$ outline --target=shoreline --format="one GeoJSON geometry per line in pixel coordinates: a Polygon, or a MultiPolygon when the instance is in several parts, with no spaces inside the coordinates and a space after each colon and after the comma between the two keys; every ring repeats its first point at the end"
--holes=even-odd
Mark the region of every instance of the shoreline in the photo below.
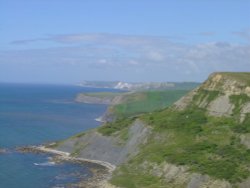
{"type": "Polygon", "coordinates": [[[61,160],[74,161],[87,162],[97,164],[102,166],[106,168],[107,168],[110,173],[113,172],[116,168],[116,166],[108,162],[104,161],[89,159],[78,157],[74,157],[70,156],[70,153],[57,150],[45,147],[46,146],[31,146],[30,149],[33,150],[40,151],[42,152],[54,154],[59,156],[61,160]]]}
{"type": "Polygon", "coordinates": [[[95,121],[102,123],[105,123],[105,120],[104,122],[102,115],[101,117],[95,118],[95,121]]]}
{"type": "Polygon", "coordinates": [[[108,180],[112,177],[112,173],[116,168],[116,166],[110,163],[105,161],[95,160],[78,157],[74,157],[70,156],[70,153],[45,147],[44,145],[39,145],[41,146],[31,146],[16,148],[16,151],[23,153],[34,153],[38,154],[45,153],[55,155],[52,157],[52,161],[56,163],[65,162],[78,163],[87,164],[88,163],[96,165],[100,167],[96,168],[96,167],[92,168],[94,176],[90,178],[81,180],[79,182],[72,184],[73,187],[86,188],[84,187],[93,188],[117,188],[109,183],[108,180]]]}

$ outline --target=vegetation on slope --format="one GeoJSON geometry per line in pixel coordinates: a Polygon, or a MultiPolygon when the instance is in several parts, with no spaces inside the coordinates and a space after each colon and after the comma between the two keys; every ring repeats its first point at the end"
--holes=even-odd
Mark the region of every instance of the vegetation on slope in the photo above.
{"type": "Polygon", "coordinates": [[[171,105],[177,100],[183,96],[189,91],[187,90],[168,90],[164,91],[156,91],[140,92],[131,94],[126,96],[126,97],[122,103],[114,106],[111,109],[112,112],[119,117],[127,117],[136,115],[161,109],[165,108],[171,105]]]}
{"type": "MultiPolygon", "coordinates": [[[[178,166],[184,166],[188,168],[190,172],[196,172],[202,174],[206,174],[216,179],[225,180],[235,185],[237,182],[241,182],[250,176],[250,150],[242,144],[240,138],[241,134],[250,133],[250,113],[246,114],[244,121],[240,123],[239,118],[243,105],[250,101],[250,97],[245,94],[233,95],[229,96],[230,102],[234,105],[233,116],[227,117],[215,117],[208,115],[207,109],[208,105],[218,97],[223,94],[223,87],[214,86],[217,88],[211,87],[207,90],[202,87],[196,93],[186,109],[179,111],[172,108],[165,109],[188,91],[181,90],[144,92],[140,92],[126,96],[122,103],[112,107],[112,111],[119,117],[116,121],[107,123],[97,130],[105,136],[122,135],[126,140],[128,128],[137,116],[147,124],[152,127],[152,133],[148,139],[147,144],[141,146],[139,153],[131,160],[117,169],[113,175],[111,183],[120,187],[131,188],[142,187],[146,188],[167,187],[166,181],[163,176],[152,173],[153,166],[144,164],[156,164],[160,165],[165,163],[174,164],[178,166]],[[199,105],[202,103],[206,105],[199,105]]],[[[218,73],[223,75],[223,80],[216,84],[222,86],[226,78],[234,79],[240,82],[239,87],[245,89],[241,83],[250,83],[250,73],[218,73]]],[[[209,80],[208,84],[214,80],[209,80]]]]}
{"type": "MultiPolygon", "coordinates": [[[[195,107],[180,112],[169,109],[145,115],[141,118],[154,128],[154,133],[147,144],[141,147],[141,151],[130,163],[120,168],[120,172],[113,177],[112,182],[116,185],[123,187],[146,187],[147,182],[152,186],[156,183],[160,185],[164,181],[146,172],[138,172],[138,167],[145,161],[159,164],[165,161],[166,162],[178,165],[185,165],[189,167],[190,171],[206,174],[218,179],[224,179],[232,183],[239,182],[247,178],[250,174],[250,151],[240,143],[239,136],[238,124],[233,118],[219,117],[210,117],[206,115],[205,110],[195,107]],[[130,179],[129,184],[125,179],[130,179]],[[145,176],[149,176],[144,181],[145,176]],[[149,183],[150,178],[151,183],[149,183]]],[[[243,124],[248,124],[250,121],[249,115],[243,124]]]]}
{"type": "Polygon", "coordinates": [[[214,100],[220,95],[222,91],[218,91],[199,89],[193,99],[185,110],[179,111],[170,108],[146,114],[140,117],[143,120],[149,125],[153,127],[153,132],[147,144],[142,146],[139,154],[127,164],[119,168],[111,180],[112,183],[119,186],[131,188],[138,187],[163,187],[167,185],[164,179],[150,172],[153,169],[141,169],[146,160],[146,162],[159,165],[165,162],[179,166],[186,166],[192,172],[197,172],[202,174],[206,174],[217,179],[227,180],[233,184],[241,182],[250,176],[250,150],[245,146],[241,144],[240,137],[241,134],[250,133],[250,113],[246,114],[245,120],[239,124],[239,115],[244,104],[250,102],[250,98],[246,94],[230,95],[230,101],[234,106],[234,115],[230,117],[217,117],[209,116],[206,109],[206,104],[203,109],[198,107],[199,103],[205,100],[207,105],[214,100]]]}
{"type": "Polygon", "coordinates": [[[247,114],[247,115],[244,121],[242,122],[244,123],[238,124],[238,126],[233,127],[233,131],[236,133],[242,134],[249,133],[250,133],[250,114],[247,114]]]}
{"type": "Polygon", "coordinates": [[[84,93],[84,95],[93,97],[102,98],[106,98],[113,99],[115,97],[120,95],[122,93],[118,92],[94,92],[92,93],[84,93]]]}
{"type": "MultiPolygon", "coordinates": [[[[174,139],[168,139],[167,145],[164,140],[160,146],[162,147],[157,149],[158,152],[149,152],[153,156],[148,156],[150,161],[160,162],[165,160],[178,165],[186,165],[190,166],[192,170],[215,177],[219,179],[225,179],[231,182],[237,182],[249,176],[250,152],[244,146],[240,144],[239,137],[235,132],[235,128],[238,127],[238,123],[232,118],[218,117],[208,117],[203,110],[195,108],[179,112],[168,110],[157,113],[145,118],[146,121],[154,126],[155,130],[159,132],[166,131],[167,134],[172,133],[174,139]]],[[[147,145],[146,150],[151,149],[156,147],[149,148],[147,145]]]]}
{"type": "Polygon", "coordinates": [[[203,89],[199,89],[197,94],[194,96],[193,101],[197,102],[195,103],[197,104],[205,100],[206,100],[207,105],[218,97],[221,93],[220,91],[212,91],[203,89]]]}
{"type": "Polygon", "coordinates": [[[106,136],[110,136],[115,133],[125,129],[128,128],[135,119],[136,118],[123,118],[112,122],[108,122],[103,125],[97,129],[101,134],[106,136]]]}
{"type": "Polygon", "coordinates": [[[117,118],[115,121],[109,122],[106,123],[97,129],[99,133],[104,134],[102,135],[108,136],[112,135],[118,132],[120,132],[122,138],[126,141],[128,128],[135,119],[136,116],[143,113],[161,109],[165,108],[173,103],[187,92],[186,90],[168,90],[166,91],[157,91],[139,92],[128,94],[124,98],[122,103],[111,107],[113,112],[117,118]]]}
{"type": "Polygon", "coordinates": [[[242,105],[248,103],[246,102],[250,102],[250,97],[245,94],[242,94],[238,95],[231,95],[230,97],[230,101],[233,105],[234,103],[234,111],[233,109],[234,115],[239,115],[241,110],[242,105]]]}
{"type": "Polygon", "coordinates": [[[248,85],[250,85],[250,73],[248,72],[225,72],[221,73],[218,74],[221,74],[226,77],[230,79],[237,80],[237,81],[242,82],[248,85]]]}

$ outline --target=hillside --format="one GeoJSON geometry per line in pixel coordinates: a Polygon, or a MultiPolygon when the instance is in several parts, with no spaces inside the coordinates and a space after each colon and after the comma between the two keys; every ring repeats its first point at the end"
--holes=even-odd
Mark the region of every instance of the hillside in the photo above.
{"type": "Polygon", "coordinates": [[[240,122],[243,122],[245,117],[250,110],[249,98],[250,96],[250,73],[215,73],[210,76],[206,82],[205,82],[198,88],[184,97],[175,104],[178,109],[185,109],[191,102],[200,108],[205,108],[210,115],[217,116],[235,116],[235,118],[240,117],[240,122]]]}
{"type": "Polygon", "coordinates": [[[78,94],[75,100],[78,102],[97,104],[108,104],[109,106],[107,111],[101,119],[104,121],[109,121],[114,119],[121,118],[138,115],[144,113],[162,109],[167,107],[173,104],[177,100],[186,94],[190,90],[186,90],[174,90],[152,91],[148,91],[126,92],[106,92],[86,93],[82,93],[78,94]]]}
{"type": "Polygon", "coordinates": [[[82,103],[99,104],[105,104],[110,105],[114,104],[116,100],[114,100],[116,97],[122,95],[122,93],[114,92],[96,92],[94,93],[81,93],[77,94],[76,98],[75,99],[76,102],[82,103]]]}
{"type": "Polygon", "coordinates": [[[113,173],[112,177],[109,182],[117,187],[134,188],[156,188],[160,187],[175,188],[201,188],[205,187],[210,188],[231,188],[235,187],[244,188],[250,187],[250,83],[249,81],[250,73],[214,73],[200,86],[187,94],[179,100],[171,107],[144,114],[138,117],[131,117],[118,119],[112,122],[109,122],[98,128],[75,136],[65,141],[57,143],[54,147],[63,151],[69,151],[74,155],[92,159],[107,161],[117,165],[117,169],[113,173]]]}
{"type": "Polygon", "coordinates": [[[159,112],[155,112],[141,117],[146,124],[150,125],[153,129],[152,133],[149,138],[150,142],[142,146],[139,154],[128,163],[118,168],[111,182],[122,187],[228,187],[249,187],[250,166],[250,112],[249,81],[243,77],[250,77],[250,73],[215,73],[209,77],[207,81],[198,88],[191,92],[180,100],[171,108],[159,112]],[[129,178],[131,183],[127,183],[129,178]]]}
{"type": "Polygon", "coordinates": [[[187,90],[165,90],[163,91],[150,91],[140,92],[130,93],[119,99],[119,102],[117,102],[109,108],[109,111],[113,114],[114,114],[119,117],[127,117],[153,111],[162,109],[167,107],[174,103],[177,100],[183,96],[189,91],[187,90]]]}

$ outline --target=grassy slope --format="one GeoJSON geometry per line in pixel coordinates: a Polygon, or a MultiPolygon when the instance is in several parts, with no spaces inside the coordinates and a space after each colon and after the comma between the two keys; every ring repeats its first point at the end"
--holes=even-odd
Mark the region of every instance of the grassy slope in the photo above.
{"type": "MultiPolygon", "coordinates": [[[[198,108],[193,102],[186,111],[176,111],[170,108],[162,110],[159,109],[166,107],[185,94],[186,91],[167,91],[162,93],[156,92],[142,92],[130,96],[126,99],[124,104],[115,106],[114,111],[124,117],[131,116],[155,110],[155,106],[158,111],[151,113],[144,114],[139,117],[153,128],[153,132],[147,144],[141,147],[140,153],[132,160],[117,169],[110,182],[121,187],[131,188],[142,187],[146,188],[167,187],[166,182],[160,177],[155,176],[149,173],[150,169],[141,168],[142,164],[146,161],[159,164],[166,162],[178,165],[183,165],[188,166],[191,172],[198,172],[202,174],[206,174],[218,179],[224,179],[232,183],[240,182],[250,176],[250,150],[240,143],[240,134],[250,133],[250,114],[247,115],[245,121],[240,124],[238,118],[241,104],[250,101],[250,98],[244,95],[231,96],[230,101],[236,106],[234,116],[230,117],[214,117],[208,116],[206,110],[198,108]]],[[[117,132],[125,133],[125,139],[128,127],[133,119],[126,118],[115,121],[117,122],[108,123],[97,130],[105,135],[110,136],[117,132]]],[[[194,100],[202,100],[205,98],[210,102],[216,98],[221,93],[210,91],[201,90],[194,98],[194,100]]],[[[250,77],[249,73],[220,73],[237,80],[247,83],[250,81],[250,77]]]]}
{"type": "Polygon", "coordinates": [[[126,97],[123,103],[121,104],[116,105],[111,108],[113,113],[117,115],[119,117],[126,117],[143,113],[148,112],[150,112],[168,107],[172,104],[177,100],[183,96],[189,91],[187,90],[168,90],[164,91],[154,91],[140,92],[128,95],[126,97]]]}
{"type": "Polygon", "coordinates": [[[120,132],[126,139],[126,131],[129,126],[135,118],[133,118],[133,117],[143,113],[150,112],[168,107],[181,97],[189,91],[183,90],[169,90],[165,91],[156,91],[138,92],[127,95],[122,104],[119,104],[111,107],[114,114],[118,117],[116,121],[114,122],[109,122],[98,128],[98,132],[102,133],[104,135],[109,136],[115,133],[120,132]]]}
{"type": "Polygon", "coordinates": [[[111,99],[121,94],[122,93],[116,92],[96,92],[92,93],[84,93],[84,95],[93,97],[102,98],[110,98],[111,99]]]}
{"type": "MultiPolygon", "coordinates": [[[[246,102],[250,102],[250,98],[246,96],[231,96],[231,101],[235,104],[236,108],[235,116],[229,117],[214,117],[208,116],[206,110],[199,108],[192,103],[187,110],[181,111],[176,111],[171,108],[141,116],[140,118],[153,127],[154,132],[146,145],[142,146],[140,153],[132,160],[118,169],[111,180],[113,184],[123,187],[131,188],[142,187],[166,187],[166,182],[162,179],[149,173],[149,169],[141,169],[139,165],[146,161],[160,164],[166,162],[178,165],[185,165],[189,167],[190,171],[206,174],[218,179],[224,179],[232,183],[240,182],[250,176],[250,150],[240,143],[240,134],[245,133],[250,133],[250,114],[248,114],[244,122],[240,124],[237,116],[240,109],[240,105],[246,102]]],[[[219,93],[207,92],[207,100],[213,100],[219,93]]],[[[199,93],[193,100],[201,99],[205,93],[199,93]]]]}
{"type": "Polygon", "coordinates": [[[250,73],[248,72],[224,72],[220,73],[221,72],[217,73],[223,75],[223,76],[231,79],[236,80],[240,82],[247,83],[245,84],[250,85],[250,73]]]}
{"type": "Polygon", "coordinates": [[[189,166],[191,171],[207,174],[218,179],[224,179],[232,183],[239,182],[247,178],[250,174],[249,170],[250,166],[250,151],[244,146],[240,144],[239,135],[238,133],[242,131],[245,133],[250,132],[250,116],[245,120],[244,125],[240,128],[233,118],[220,118],[208,117],[202,109],[191,109],[181,112],[181,113],[169,109],[144,116],[142,119],[154,127],[154,133],[147,145],[143,146],[140,153],[128,164],[121,167],[111,181],[114,184],[122,187],[126,187],[130,188],[135,187],[152,187],[154,185],[159,187],[165,183],[158,177],[150,175],[146,170],[138,170],[138,166],[145,161],[153,162],[159,164],[165,161],[172,164],[189,166]]]}
{"type": "MultiPolygon", "coordinates": [[[[122,118],[137,115],[143,113],[150,112],[168,107],[169,106],[174,102],[186,94],[189,90],[185,89],[182,90],[175,90],[153,91],[140,91],[132,93],[109,92],[105,92],[85,93],[84,95],[92,97],[96,97],[102,99],[112,99],[118,96],[121,96],[121,104],[111,105],[110,110],[113,114],[119,118],[122,118]]],[[[182,85],[184,86],[179,86],[185,88],[187,84],[182,85]]]]}

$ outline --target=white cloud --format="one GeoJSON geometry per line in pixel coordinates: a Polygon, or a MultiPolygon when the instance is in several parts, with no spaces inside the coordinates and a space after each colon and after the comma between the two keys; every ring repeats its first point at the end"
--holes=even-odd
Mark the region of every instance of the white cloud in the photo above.
{"type": "MultiPolygon", "coordinates": [[[[0,66],[4,64],[17,64],[28,65],[32,64],[41,66],[64,66],[64,65],[82,68],[90,72],[98,69],[99,71],[106,70],[114,71],[123,70],[137,71],[140,69],[144,71],[152,71],[152,75],[161,74],[163,78],[166,74],[173,75],[177,78],[181,77],[185,78],[186,75],[202,78],[214,71],[250,71],[250,45],[244,44],[235,44],[224,42],[216,42],[204,43],[193,45],[188,45],[181,43],[170,42],[167,38],[161,37],[139,36],[116,35],[108,34],[81,34],[77,35],[60,35],[51,37],[46,39],[65,43],[76,43],[75,47],[62,47],[36,50],[0,51],[0,66]]],[[[26,41],[30,43],[35,41],[26,41]]]]}
{"type": "Polygon", "coordinates": [[[98,62],[98,63],[103,64],[107,64],[108,63],[107,59],[100,59],[98,62]]]}
{"type": "Polygon", "coordinates": [[[164,60],[164,56],[163,53],[161,53],[157,51],[152,51],[148,52],[148,58],[153,61],[163,61],[164,60]]]}
{"type": "Polygon", "coordinates": [[[137,61],[132,59],[128,61],[128,64],[131,65],[137,65],[141,64],[137,61]]]}

